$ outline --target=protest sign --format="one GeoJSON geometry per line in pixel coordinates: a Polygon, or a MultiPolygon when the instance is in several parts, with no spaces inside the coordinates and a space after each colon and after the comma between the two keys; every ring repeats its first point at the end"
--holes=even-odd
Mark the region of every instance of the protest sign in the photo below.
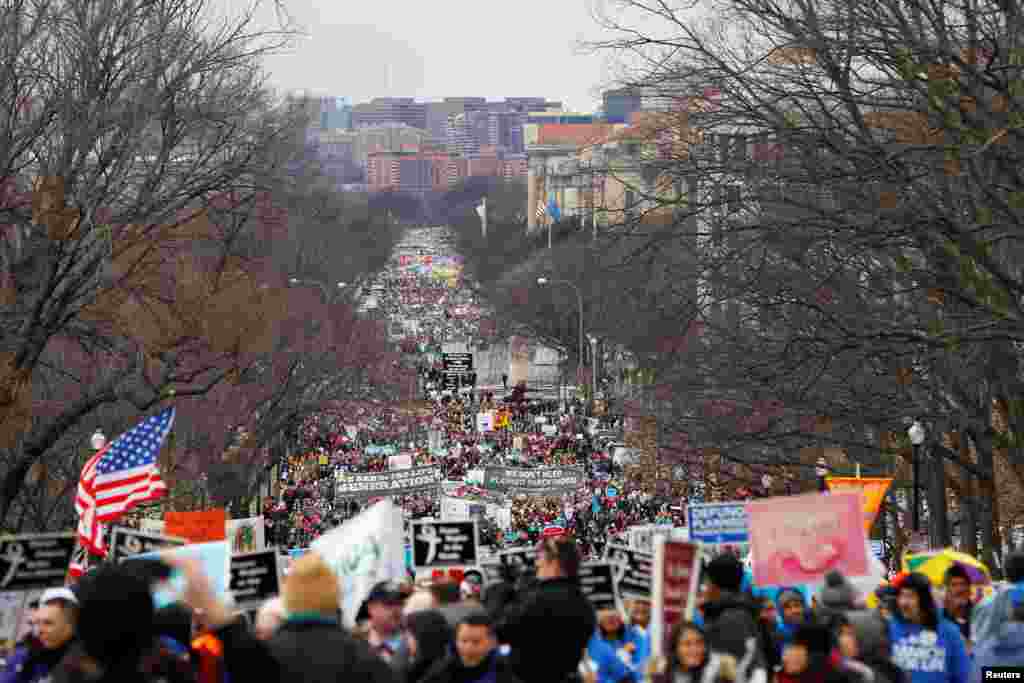
{"type": "MultiPolygon", "coordinates": [[[[230,562],[230,545],[224,540],[214,542],[191,544],[155,552],[141,553],[124,559],[128,561],[161,559],[161,555],[198,561],[202,566],[215,595],[221,598],[228,598],[228,581],[230,562]]],[[[178,601],[185,587],[183,578],[179,576],[166,590],[163,600],[167,605],[178,601]]]]}
{"type": "Polygon", "coordinates": [[[388,467],[391,471],[412,469],[413,465],[413,458],[411,454],[406,453],[406,454],[393,455],[388,457],[388,467]]]}
{"type": "Polygon", "coordinates": [[[545,494],[575,491],[585,484],[586,479],[582,467],[564,467],[518,468],[495,466],[485,466],[484,471],[485,488],[524,494],[545,494]]]}
{"type": "Polygon", "coordinates": [[[483,576],[485,585],[502,582],[503,578],[503,572],[502,565],[497,561],[491,562],[481,563],[478,568],[483,572],[483,576]]]}
{"type": "Polygon", "coordinates": [[[339,473],[336,486],[336,500],[343,500],[401,495],[439,489],[443,479],[441,468],[437,466],[426,466],[402,470],[365,473],[339,473]]]}
{"type": "Polygon", "coordinates": [[[411,536],[413,544],[413,563],[416,568],[475,565],[478,560],[478,529],[476,520],[447,520],[443,522],[413,521],[411,525],[411,536]]]}
{"type": "Polygon", "coordinates": [[[19,619],[26,604],[27,592],[0,592],[0,643],[5,643],[10,647],[18,638],[18,631],[19,619]]]}
{"type": "Polygon", "coordinates": [[[199,511],[181,512],[169,511],[164,514],[164,534],[169,536],[183,538],[192,543],[203,543],[226,540],[226,515],[223,507],[199,511]]]}
{"type": "Polygon", "coordinates": [[[673,627],[682,620],[691,621],[696,605],[701,556],[700,544],[670,540],[659,536],[655,541],[651,627],[651,646],[652,656],[663,657],[670,647],[668,641],[673,627]]]}
{"type": "Polygon", "coordinates": [[[235,606],[243,609],[258,606],[264,601],[280,594],[280,579],[279,556],[276,548],[257,552],[234,555],[231,559],[230,567],[229,590],[233,598],[235,606]]]}
{"type": "Polygon", "coordinates": [[[650,599],[652,590],[653,554],[640,551],[618,544],[607,544],[605,552],[605,560],[615,568],[615,577],[617,589],[621,597],[625,599],[636,598],[650,599]]]}
{"type": "Polygon", "coordinates": [[[0,591],[21,591],[59,586],[63,586],[75,545],[75,533],[62,533],[30,534],[7,537],[0,542],[0,591]]]}
{"type": "Polygon", "coordinates": [[[403,580],[406,574],[405,563],[405,542],[402,511],[388,499],[375,504],[341,526],[321,536],[312,543],[311,549],[320,554],[338,577],[342,600],[342,611],[347,627],[353,627],[360,606],[376,583],[391,580],[403,580]]]}
{"type": "Polygon", "coordinates": [[[619,609],[620,605],[619,598],[614,579],[614,570],[611,564],[604,562],[600,563],[586,563],[580,566],[578,577],[581,590],[591,603],[595,610],[610,610],[619,609]]]}
{"type": "Polygon", "coordinates": [[[520,574],[526,572],[531,572],[535,570],[536,550],[532,547],[523,547],[514,549],[498,552],[498,560],[501,565],[507,569],[520,574]]]}
{"type": "Polygon", "coordinates": [[[164,549],[176,547],[186,544],[185,539],[150,533],[123,527],[116,526],[111,529],[111,539],[109,545],[108,559],[113,562],[118,562],[125,558],[144,553],[157,552],[164,549]]]}
{"type": "Polygon", "coordinates": [[[494,431],[495,424],[494,423],[494,411],[487,411],[485,412],[481,412],[476,415],[476,427],[478,432],[482,433],[494,431]]]}
{"type": "Polygon", "coordinates": [[[749,527],[745,503],[709,503],[707,504],[690,504],[687,509],[689,535],[692,540],[707,544],[732,544],[747,543],[749,539],[749,527]]]}
{"type": "Polygon", "coordinates": [[[843,477],[826,477],[826,483],[831,492],[856,492],[862,494],[862,500],[865,532],[869,534],[879,512],[882,503],[892,483],[893,478],[843,477]]]}
{"type": "Polygon", "coordinates": [[[262,516],[228,520],[226,529],[227,533],[227,538],[231,543],[232,554],[258,552],[265,549],[265,524],[262,516]]]}
{"type": "Polygon", "coordinates": [[[864,529],[861,496],[851,493],[815,494],[775,498],[748,503],[753,577],[760,586],[786,586],[818,583],[829,571],[836,570],[849,577],[862,576],[868,572],[868,547],[864,529]]]}

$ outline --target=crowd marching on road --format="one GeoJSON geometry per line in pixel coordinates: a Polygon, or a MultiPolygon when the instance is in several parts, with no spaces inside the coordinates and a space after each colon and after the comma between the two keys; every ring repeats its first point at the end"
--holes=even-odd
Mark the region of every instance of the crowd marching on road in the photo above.
{"type": "MultiPolygon", "coordinates": [[[[261,510],[270,564],[260,569],[254,554],[229,554],[211,565],[195,546],[172,539],[152,552],[96,564],[67,587],[50,587],[28,605],[24,629],[0,676],[0,683],[198,683],[367,681],[385,683],[974,683],[988,667],[1024,666],[1024,553],[1005,557],[1003,585],[970,558],[890,574],[867,569],[869,550],[858,497],[850,515],[815,526],[793,511],[765,537],[755,528],[768,514],[740,504],[750,534],[740,546],[691,538],[685,508],[704,504],[698,495],[676,500],[625,477],[620,420],[588,414],[582,402],[570,396],[529,400],[526,387],[484,383],[464,361],[454,372],[445,362],[445,343],[476,338],[486,316],[471,287],[460,287],[461,263],[447,253],[440,229],[413,230],[384,274],[364,285],[363,309],[393,317],[395,337],[420,371],[419,398],[401,404],[367,401],[336,406],[302,425],[301,448],[273,467],[274,493],[261,510]],[[239,602],[242,586],[259,585],[257,601],[239,602]],[[785,584],[772,573],[808,579],[785,584]]],[[[840,509],[848,497],[813,493],[812,510],[840,509]]],[[[84,505],[77,539],[93,524],[84,505]]],[[[93,492],[84,471],[78,496],[93,492]]],[[[93,468],[106,473],[100,451],[93,468]]]]}

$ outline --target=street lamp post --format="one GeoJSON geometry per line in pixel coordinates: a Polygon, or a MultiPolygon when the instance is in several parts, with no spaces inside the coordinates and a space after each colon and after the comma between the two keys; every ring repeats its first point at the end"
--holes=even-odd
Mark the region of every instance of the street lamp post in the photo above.
{"type": "Polygon", "coordinates": [[[828,492],[827,479],[829,471],[829,466],[824,456],[817,458],[815,472],[818,482],[819,491],[824,492],[828,492]]]}
{"type": "Polygon", "coordinates": [[[567,285],[573,288],[577,296],[578,301],[579,323],[579,352],[578,363],[577,384],[581,381],[583,370],[584,336],[583,302],[581,292],[577,285],[571,281],[558,279],[552,279],[540,276],[537,280],[537,284],[541,286],[558,283],[567,285]]]}
{"type": "Polygon", "coordinates": [[[920,461],[919,452],[920,446],[924,443],[926,435],[923,425],[919,421],[915,421],[907,431],[907,433],[912,445],[912,504],[913,508],[912,515],[912,528],[915,533],[920,530],[919,479],[919,465],[920,461]]]}
{"type": "Polygon", "coordinates": [[[588,335],[591,347],[592,381],[592,386],[591,399],[592,403],[597,400],[598,369],[597,364],[597,359],[598,339],[592,335],[588,335]]]}

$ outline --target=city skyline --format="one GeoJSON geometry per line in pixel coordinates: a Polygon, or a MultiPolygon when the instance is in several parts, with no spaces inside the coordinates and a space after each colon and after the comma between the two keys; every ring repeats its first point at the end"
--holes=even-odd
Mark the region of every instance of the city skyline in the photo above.
{"type": "MultiPolygon", "coordinates": [[[[502,6],[454,3],[459,24],[454,24],[449,9],[439,13],[437,6],[414,5],[396,0],[345,6],[319,6],[311,0],[288,0],[284,4],[292,21],[305,32],[290,48],[263,60],[270,85],[284,92],[305,91],[321,95],[347,96],[353,104],[370,101],[375,97],[412,97],[419,101],[439,101],[446,97],[475,96],[497,101],[508,96],[543,96],[562,103],[568,111],[593,111],[600,103],[599,91],[610,84],[607,55],[579,54],[577,42],[597,38],[601,31],[590,15],[591,0],[556,3],[533,0],[502,6]],[[454,26],[473,26],[475,31],[454,31],[454,26]]],[[[268,6],[256,11],[260,26],[270,29],[277,28],[278,15],[268,6]]],[[[234,0],[221,0],[230,6],[234,0]]]]}

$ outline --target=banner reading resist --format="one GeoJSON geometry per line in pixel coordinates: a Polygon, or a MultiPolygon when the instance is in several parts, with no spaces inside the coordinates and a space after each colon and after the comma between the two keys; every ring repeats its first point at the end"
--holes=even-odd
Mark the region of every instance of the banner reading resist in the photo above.
{"type": "Polygon", "coordinates": [[[838,570],[849,578],[862,576],[868,573],[867,543],[863,524],[860,495],[840,493],[832,495],[815,494],[767,499],[748,503],[752,565],[755,583],[762,586],[786,586],[818,583],[829,571],[838,570]]]}

